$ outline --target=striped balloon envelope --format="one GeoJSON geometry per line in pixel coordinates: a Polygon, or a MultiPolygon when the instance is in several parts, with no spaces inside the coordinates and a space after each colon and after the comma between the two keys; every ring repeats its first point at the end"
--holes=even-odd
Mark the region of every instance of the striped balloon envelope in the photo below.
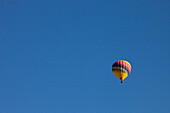
{"type": "Polygon", "coordinates": [[[112,70],[115,76],[121,80],[121,83],[123,83],[123,80],[129,75],[131,71],[131,67],[130,63],[124,60],[118,60],[120,61],[116,61],[112,66],[112,70]]]}

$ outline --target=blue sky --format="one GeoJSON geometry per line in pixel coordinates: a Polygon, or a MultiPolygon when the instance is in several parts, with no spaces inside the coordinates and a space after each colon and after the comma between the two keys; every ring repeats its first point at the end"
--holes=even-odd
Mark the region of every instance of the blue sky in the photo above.
{"type": "Polygon", "coordinates": [[[49,1],[45,0],[1,0],[0,3],[0,89],[0,112],[3,113],[169,113],[170,111],[169,67],[170,63],[170,37],[170,18],[169,14],[170,8],[170,2],[167,0],[93,0],[53,0],[49,1]],[[132,72],[122,85],[119,80],[112,74],[112,64],[116,61],[122,59],[129,61],[132,66],[132,72]]]}

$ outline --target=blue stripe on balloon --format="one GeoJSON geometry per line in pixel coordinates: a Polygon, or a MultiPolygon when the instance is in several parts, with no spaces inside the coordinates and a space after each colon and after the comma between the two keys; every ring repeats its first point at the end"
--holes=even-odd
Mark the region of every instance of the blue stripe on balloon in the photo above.
{"type": "Polygon", "coordinates": [[[124,66],[116,64],[115,64],[111,66],[113,67],[117,67],[121,69],[121,68],[125,69],[128,73],[129,74],[130,74],[128,69],[124,66]]]}
{"type": "Polygon", "coordinates": [[[124,72],[128,74],[128,71],[126,69],[118,67],[112,67],[112,71],[117,71],[124,72]]]}

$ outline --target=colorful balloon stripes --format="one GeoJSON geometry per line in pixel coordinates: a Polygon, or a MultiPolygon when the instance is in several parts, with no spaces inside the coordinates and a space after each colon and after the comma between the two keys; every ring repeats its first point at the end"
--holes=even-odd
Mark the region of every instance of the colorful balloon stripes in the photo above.
{"type": "Polygon", "coordinates": [[[131,67],[130,63],[124,60],[118,60],[120,61],[116,61],[112,66],[112,70],[115,76],[121,80],[121,83],[123,83],[123,80],[129,75],[131,71],[131,67]]]}

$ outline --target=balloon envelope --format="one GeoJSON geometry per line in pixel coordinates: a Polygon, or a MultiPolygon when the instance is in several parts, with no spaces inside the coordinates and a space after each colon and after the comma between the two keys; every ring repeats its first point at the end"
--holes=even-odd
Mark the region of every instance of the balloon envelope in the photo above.
{"type": "Polygon", "coordinates": [[[124,60],[118,60],[120,61],[116,61],[112,66],[112,70],[115,76],[121,80],[121,83],[123,83],[123,80],[129,75],[131,71],[131,67],[130,63],[124,60]]]}

